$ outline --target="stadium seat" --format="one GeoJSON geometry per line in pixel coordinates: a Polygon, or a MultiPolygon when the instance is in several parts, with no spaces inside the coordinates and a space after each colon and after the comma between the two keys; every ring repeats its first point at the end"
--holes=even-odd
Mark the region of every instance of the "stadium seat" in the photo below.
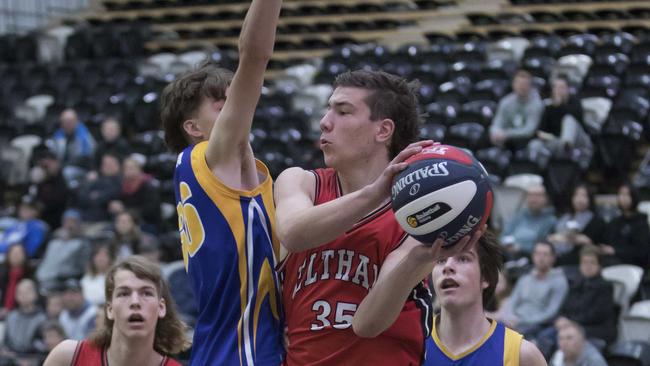
{"type": "Polygon", "coordinates": [[[513,185],[506,180],[502,185],[493,185],[494,201],[493,207],[490,219],[491,226],[496,230],[502,229],[506,222],[510,221],[514,215],[522,206],[525,200],[526,193],[525,188],[513,185]]]}
{"type": "Polygon", "coordinates": [[[502,181],[505,177],[510,161],[511,153],[498,147],[489,147],[487,148],[476,151],[476,157],[483,165],[490,175],[496,175],[502,181]]]}
{"type": "Polygon", "coordinates": [[[631,165],[631,157],[636,154],[636,145],[643,134],[643,126],[639,123],[633,120],[625,119],[620,120],[609,118],[601,130],[601,134],[596,139],[597,150],[603,171],[604,177],[608,177],[613,178],[618,177],[622,177],[628,172],[631,165]]]}
{"type": "MultiPolygon", "coordinates": [[[[571,194],[576,184],[583,179],[584,169],[580,166],[579,162],[569,158],[562,158],[552,157],[549,161],[546,167],[545,179],[547,190],[552,202],[556,208],[560,209],[565,206],[571,201],[571,194]]],[[[589,162],[585,161],[587,167],[589,162]]]]}
{"type": "Polygon", "coordinates": [[[606,356],[606,360],[610,366],[650,366],[650,344],[639,341],[619,341],[609,347],[606,356]]]}
{"type": "Polygon", "coordinates": [[[602,126],[605,122],[612,106],[612,102],[610,99],[602,97],[590,97],[581,99],[581,103],[583,110],[583,121],[587,131],[592,136],[600,133],[602,126]]]}
{"type": "Polygon", "coordinates": [[[434,122],[425,122],[420,128],[420,132],[419,137],[422,139],[430,139],[437,142],[441,142],[445,141],[446,134],[447,128],[446,126],[440,123],[434,122]]]}
{"type": "Polygon", "coordinates": [[[630,301],[637,291],[640,283],[643,272],[642,268],[632,265],[622,264],[603,268],[602,273],[603,278],[607,280],[614,280],[623,283],[625,287],[623,292],[615,295],[618,299],[617,302],[621,307],[621,313],[626,314],[630,301]]]}
{"type": "Polygon", "coordinates": [[[560,74],[566,74],[574,84],[580,85],[587,74],[590,67],[593,62],[591,57],[583,54],[569,54],[571,55],[566,55],[559,58],[552,72],[552,76],[560,74]]]}
{"type": "Polygon", "coordinates": [[[476,122],[465,122],[461,123],[455,123],[448,128],[448,133],[446,139],[446,143],[456,146],[465,147],[473,151],[479,149],[487,144],[486,128],[483,124],[476,122]]]}

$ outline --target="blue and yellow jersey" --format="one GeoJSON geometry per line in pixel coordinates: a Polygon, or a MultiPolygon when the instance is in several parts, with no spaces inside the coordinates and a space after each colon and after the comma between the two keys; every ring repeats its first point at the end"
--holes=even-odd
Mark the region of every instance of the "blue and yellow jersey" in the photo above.
{"type": "Polygon", "coordinates": [[[436,328],[436,317],[434,320],[432,330],[432,335],[427,339],[426,346],[425,366],[519,366],[520,349],[522,341],[522,335],[493,320],[488,332],[485,335],[477,344],[461,354],[456,355],[450,352],[439,339],[436,328]]]}
{"type": "Polygon", "coordinates": [[[250,191],[235,190],[225,185],[211,172],[205,160],[206,141],[185,149],[178,157],[174,179],[183,257],[197,303],[199,313],[194,332],[191,365],[279,365],[284,357],[283,338],[283,317],[279,292],[280,285],[274,269],[279,251],[279,241],[275,235],[274,206],[272,191],[272,180],[266,166],[260,161],[256,162],[258,171],[268,177],[258,187],[250,191]]]}

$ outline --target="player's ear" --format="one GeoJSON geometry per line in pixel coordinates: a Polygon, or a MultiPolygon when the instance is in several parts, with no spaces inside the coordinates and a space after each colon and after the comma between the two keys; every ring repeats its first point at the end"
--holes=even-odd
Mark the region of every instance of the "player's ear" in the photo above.
{"type": "Polygon", "coordinates": [[[385,142],[390,143],[395,129],[395,124],[392,119],[386,118],[378,122],[377,132],[376,137],[379,142],[385,142]]]}
{"type": "Polygon", "coordinates": [[[158,318],[162,319],[163,318],[166,316],[166,302],[164,298],[160,298],[159,303],[158,318]]]}
{"type": "Polygon", "coordinates": [[[105,307],[106,317],[110,320],[114,320],[113,311],[111,302],[106,302],[105,307]]]}
{"type": "Polygon", "coordinates": [[[481,289],[484,290],[490,286],[488,282],[485,280],[481,280],[481,289]]]}
{"type": "Polygon", "coordinates": [[[199,138],[202,136],[202,132],[199,128],[197,119],[188,119],[183,122],[182,125],[183,130],[189,135],[187,136],[199,138]]]}

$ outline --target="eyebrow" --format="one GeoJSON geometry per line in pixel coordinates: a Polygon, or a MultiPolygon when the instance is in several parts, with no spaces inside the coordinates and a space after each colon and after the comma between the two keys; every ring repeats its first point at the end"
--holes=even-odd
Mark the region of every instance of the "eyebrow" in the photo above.
{"type": "Polygon", "coordinates": [[[353,108],[354,108],[354,105],[352,103],[344,101],[336,101],[334,102],[328,101],[328,105],[331,107],[340,107],[349,106],[353,108]]]}
{"type": "Polygon", "coordinates": [[[477,258],[477,254],[474,252],[470,250],[466,250],[457,254],[458,256],[463,255],[469,255],[475,258],[477,258]]]}
{"type": "MultiPolygon", "coordinates": [[[[150,285],[146,285],[135,289],[135,290],[139,290],[148,289],[155,290],[155,287],[150,285]]],[[[132,290],[135,288],[132,288],[128,286],[120,286],[116,288],[115,291],[120,290],[132,290]]]]}

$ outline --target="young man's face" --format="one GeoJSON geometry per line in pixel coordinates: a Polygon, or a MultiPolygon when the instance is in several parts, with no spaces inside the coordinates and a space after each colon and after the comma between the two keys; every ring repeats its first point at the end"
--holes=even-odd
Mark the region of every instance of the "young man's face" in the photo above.
{"type": "Polygon", "coordinates": [[[106,306],[106,309],[108,318],[114,321],[113,328],[113,332],[118,332],[128,337],[144,337],[152,335],[155,331],[156,325],[159,318],[163,318],[166,314],[166,307],[164,299],[160,298],[158,291],[155,285],[151,280],[137,278],[133,272],[126,270],[118,270],[115,275],[115,288],[112,297],[106,306]]]}
{"type": "Polygon", "coordinates": [[[326,165],[335,168],[341,164],[351,160],[370,159],[371,147],[375,142],[375,137],[378,126],[370,118],[371,112],[365,101],[370,91],[364,89],[351,87],[337,87],[328,101],[328,110],[320,122],[321,135],[320,140],[320,147],[323,152],[326,165]]]}
{"type": "Polygon", "coordinates": [[[455,256],[440,260],[435,264],[432,275],[434,289],[442,307],[449,310],[471,306],[478,302],[482,303],[482,291],[488,287],[488,283],[481,278],[479,258],[475,247],[470,248],[472,249],[461,252],[455,256]]]}
{"type": "Polygon", "coordinates": [[[225,99],[219,100],[215,100],[212,98],[204,97],[201,103],[195,120],[196,128],[200,130],[201,134],[200,140],[203,141],[208,140],[212,129],[216,120],[220,113],[225,103],[225,99]]]}

